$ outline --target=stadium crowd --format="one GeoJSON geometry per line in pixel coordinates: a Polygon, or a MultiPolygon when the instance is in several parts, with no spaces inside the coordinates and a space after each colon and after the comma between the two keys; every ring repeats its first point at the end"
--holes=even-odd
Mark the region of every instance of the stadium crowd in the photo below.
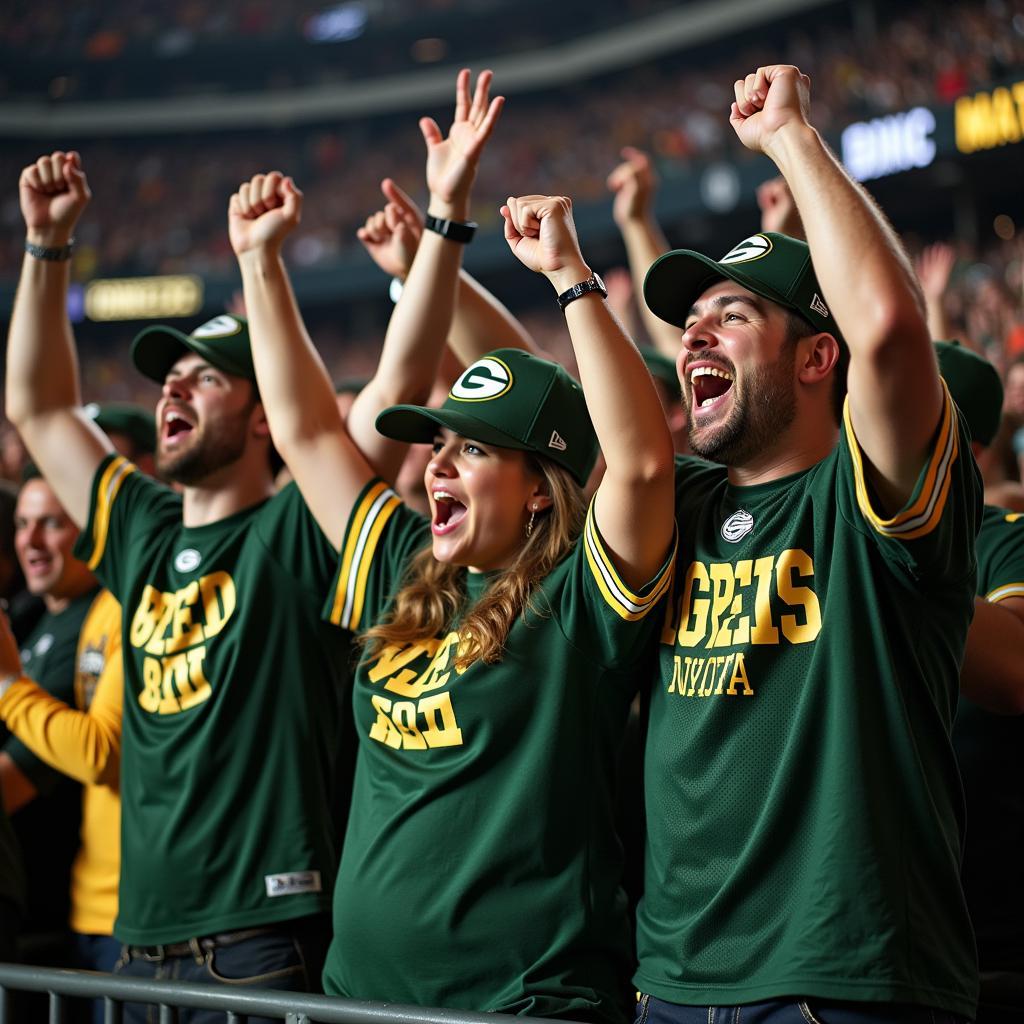
{"type": "MultiPolygon", "coordinates": [[[[10,622],[0,619],[0,959],[406,1003],[614,1024],[690,1024],[746,1018],[770,1024],[1005,1022],[1024,1012],[1024,804],[1018,786],[1024,706],[1024,231],[974,248],[959,240],[903,240],[822,140],[849,117],[954,98],[1024,65],[1024,12],[991,0],[950,10],[924,5],[881,26],[869,50],[812,29],[788,41],[797,66],[772,64],[757,47],[708,69],[630,71],[569,114],[492,95],[491,72],[459,72],[452,119],[423,116],[417,134],[369,125],[280,136],[96,146],[2,157],[4,227],[19,243],[4,254],[0,274],[20,277],[6,353],[0,536],[10,622]],[[77,347],[66,304],[71,280],[101,273],[228,272],[243,280],[231,307],[201,325],[146,327],[126,350],[77,347]],[[758,191],[761,219],[722,256],[670,249],[653,212],[664,161],[767,156],[779,174],[758,191]],[[383,338],[302,316],[288,274],[331,262],[354,245],[401,285],[383,338]],[[466,244],[484,229],[504,233],[511,274],[536,274],[551,287],[550,311],[511,311],[461,267],[466,244]],[[573,204],[609,206],[629,262],[601,277],[577,236],[573,204]],[[422,209],[399,187],[421,180],[422,209]]],[[[254,31],[283,30],[282,14],[245,3],[224,17],[268,16],[254,31]]]]}
{"type": "MultiPolygon", "coordinates": [[[[412,187],[421,174],[413,119],[394,117],[267,133],[231,132],[230,144],[211,147],[205,134],[153,141],[132,140],[75,142],[97,170],[94,206],[83,221],[77,262],[79,277],[183,272],[228,273],[232,256],[217,226],[220,199],[252,166],[289,166],[300,179],[319,216],[289,241],[289,258],[298,267],[328,266],[353,247],[356,228],[377,203],[377,182],[387,174],[412,187]]],[[[626,144],[650,151],[667,179],[679,165],[724,157],[734,161],[752,157],[723,126],[721,115],[730,99],[727,87],[739,68],[764,64],[777,48],[747,37],[737,52],[643,67],[615,74],[578,91],[570,105],[541,96],[525,97],[509,112],[501,135],[480,166],[478,217],[484,228],[498,226],[497,209],[509,188],[534,188],[544,193],[572,192],[577,205],[605,204],[609,158],[626,144]]],[[[814,116],[823,133],[836,133],[849,122],[921,104],[949,104],[959,96],[999,81],[1024,66],[1024,9],[1019,2],[989,0],[955,5],[924,4],[887,18],[869,33],[813,25],[793,31],[780,50],[793,55],[815,80],[814,116]]],[[[18,211],[9,199],[0,208],[0,218],[10,241],[0,248],[0,279],[14,276],[20,258],[15,243],[18,211]]],[[[32,156],[32,146],[11,143],[0,156],[0,172],[9,177],[32,156]]]]}

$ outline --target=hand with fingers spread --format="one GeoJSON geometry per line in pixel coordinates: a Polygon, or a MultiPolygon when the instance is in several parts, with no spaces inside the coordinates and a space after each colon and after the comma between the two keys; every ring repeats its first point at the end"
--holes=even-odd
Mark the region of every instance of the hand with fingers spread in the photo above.
{"type": "Polygon", "coordinates": [[[27,240],[33,244],[49,247],[60,247],[70,242],[75,226],[91,195],[78,152],[55,151],[48,156],[43,156],[22,170],[19,182],[20,203],[27,230],[27,240]]]}
{"type": "Polygon", "coordinates": [[[416,253],[423,230],[424,217],[417,205],[391,178],[385,178],[381,184],[381,190],[387,200],[385,207],[368,217],[364,225],[357,230],[357,237],[376,264],[387,274],[404,280],[408,273],[416,253]]]}
{"type": "Polygon", "coordinates": [[[608,176],[607,187],[615,196],[613,203],[613,218],[620,228],[633,221],[643,220],[650,216],[658,182],[650,157],[647,153],[633,147],[625,147],[620,151],[623,161],[608,176]]]}
{"type": "Polygon", "coordinates": [[[500,211],[505,221],[505,237],[513,253],[528,268],[547,277],[558,292],[589,277],[593,273],[582,258],[572,214],[572,202],[567,197],[551,196],[527,196],[518,198],[510,197],[500,211]]]}
{"type": "Polygon", "coordinates": [[[939,242],[926,247],[915,261],[915,269],[927,301],[940,301],[944,297],[956,260],[956,251],[950,244],[939,242]]]}
{"type": "Polygon", "coordinates": [[[265,174],[257,174],[248,182],[242,183],[229,202],[229,235],[232,246],[237,256],[262,249],[276,254],[287,236],[300,222],[303,195],[291,179],[276,171],[265,174]]]}
{"type": "Polygon", "coordinates": [[[447,137],[443,137],[435,120],[425,117],[418,122],[427,148],[426,181],[431,194],[430,212],[433,216],[462,220],[468,216],[469,197],[481,153],[494,128],[504,104],[504,97],[488,98],[493,72],[484,70],[478,77],[474,94],[470,97],[470,71],[464,68],[457,77],[455,116],[447,137]]]}
{"type": "Polygon", "coordinates": [[[789,127],[809,127],[809,98],[810,78],[791,65],[772,65],[763,67],[734,83],[735,99],[731,107],[729,120],[741,142],[749,149],[770,155],[769,150],[778,137],[780,131],[789,127]]]}

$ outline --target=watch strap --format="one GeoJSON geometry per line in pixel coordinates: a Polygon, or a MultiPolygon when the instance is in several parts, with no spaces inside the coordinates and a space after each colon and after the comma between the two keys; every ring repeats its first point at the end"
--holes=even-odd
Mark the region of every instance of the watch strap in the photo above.
{"type": "Polygon", "coordinates": [[[558,307],[563,311],[570,303],[587,294],[596,292],[607,298],[607,289],[599,275],[595,273],[589,278],[574,285],[557,296],[558,307]]]}
{"type": "Polygon", "coordinates": [[[55,262],[67,261],[71,258],[74,247],[73,237],[66,245],[58,247],[46,247],[35,244],[26,240],[24,244],[25,251],[34,258],[41,260],[55,262]]]}
{"type": "Polygon", "coordinates": [[[425,220],[426,229],[436,233],[449,240],[465,244],[471,242],[476,232],[478,226],[476,222],[463,222],[437,217],[427,214],[425,220]]]}

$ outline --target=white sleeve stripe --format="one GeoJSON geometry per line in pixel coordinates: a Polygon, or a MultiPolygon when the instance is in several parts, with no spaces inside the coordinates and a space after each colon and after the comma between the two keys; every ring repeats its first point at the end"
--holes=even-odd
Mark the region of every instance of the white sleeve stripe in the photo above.
{"type": "Polygon", "coordinates": [[[585,531],[585,542],[593,557],[593,564],[597,566],[606,587],[610,594],[628,611],[635,614],[642,614],[659,595],[663,587],[659,585],[653,588],[651,593],[644,597],[631,594],[626,590],[606,562],[607,557],[604,552],[597,535],[592,515],[588,515],[585,531]]]}
{"type": "Polygon", "coordinates": [[[373,503],[365,518],[360,530],[345,586],[346,599],[341,618],[341,623],[348,623],[350,618],[355,597],[360,568],[362,564],[369,536],[376,518],[389,501],[398,497],[395,491],[386,487],[373,503]]]}
{"type": "Polygon", "coordinates": [[[943,485],[951,464],[956,446],[956,423],[950,425],[946,444],[926,508],[917,516],[894,527],[881,527],[879,531],[888,536],[898,536],[903,533],[909,532],[925,525],[934,514],[935,507],[944,489],[943,485]]]}

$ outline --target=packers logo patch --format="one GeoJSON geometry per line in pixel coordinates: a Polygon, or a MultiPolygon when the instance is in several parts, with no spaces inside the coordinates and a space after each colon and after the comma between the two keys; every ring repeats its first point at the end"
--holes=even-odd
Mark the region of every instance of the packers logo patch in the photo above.
{"type": "Polygon", "coordinates": [[[752,531],[754,524],[753,516],[744,510],[739,510],[726,519],[722,527],[721,535],[727,542],[737,543],[752,531]]]}
{"type": "Polygon", "coordinates": [[[239,333],[243,325],[234,317],[224,314],[216,317],[195,329],[190,336],[197,339],[214,339],[232,336],[239,333]]]}
{"type": "Polygon", "coordinates": [[[495,399],[506,393],[513,385],[513,376],[508,366],[502,361],[494,357],[485,357],[468,367],[452,386],[449,397],[461,401],[485,401],[495,399]]]}
{"type": "Polygon", "coordinates": [[[731,264],[749,262],[763,257],[773,250],[773,242],[762,233],[749,237],[735,246],[723,257],[718,262],[722,264],[731,264]]]}
{"type": "Polygon", "coordinates": [[[181,551],[175,556],[174,563],[175,569],[180,572],[185,573],[190,572],[198,567],[201,561],[201,554],[195,548],[186,548],[181,551]]]}

